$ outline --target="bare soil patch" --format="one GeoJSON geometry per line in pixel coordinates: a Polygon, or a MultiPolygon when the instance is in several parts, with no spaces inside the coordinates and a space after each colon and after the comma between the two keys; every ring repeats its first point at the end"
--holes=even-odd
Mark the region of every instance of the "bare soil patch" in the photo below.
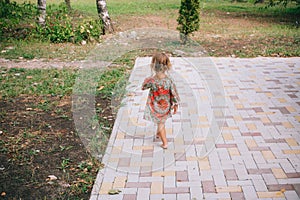
{"type": "MultiPolygon", "coordinates": [[[[101,165],[98,161],[91,157],[83,145],[75,129],[71,111],[71,98],[68,96],[62,98],[49,96],[44,97],[26,96],[22,96],[8,100],[0,100],[0,153],[0,168],[1,172],[0,181],[0,199],[84,199],[88,199],[91,191],[96,174],[101,165]],[[49,180],[48,175],[54,175],[58,180],[49,180]],[[50,104],[47,106],[42,106],[46,101],[50,104]]],[[[97,100],[97,105],[105,108],[109,107],[109,102],[98,97],[97,100]]],[[[111,111],[107,108],[105,112],[99,114],[99,118],[103,119],[104,115],[108,115],[111,111]]],[[[110,125],[113,126],[113,121],[109,121],[110,125]]]]}

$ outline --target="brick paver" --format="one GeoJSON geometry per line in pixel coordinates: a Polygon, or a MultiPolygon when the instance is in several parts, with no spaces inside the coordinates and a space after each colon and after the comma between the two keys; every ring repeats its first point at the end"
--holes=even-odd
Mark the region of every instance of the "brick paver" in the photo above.
{"type": "Polygon", "coordinates": [[[300,80],[300,58],[258,58],[248,59],[226,58],[170,58],[173,65],[173,70],[171,74],[177,85],[181,100],[179,113],[167,121],[166,125],[169,148],[163,151],[159,146],[161,141],[155,139],[155,126],[143,120],[143,112],[148,92],[140,90],[141,83],[145,77],[150,75],[149,63],[151,58],[138,58],[130,78],[129,92],[123,107],[119,110],[107,150],[102,161],[105,165],[99,172],[92,191],[91,200],[116,199],[124,200],[129,199],[154,200],[223,199],[300,199],[300,80]],[[108,195],[109,189],[119,189],[122,193],[115,195],[108,195]]]}

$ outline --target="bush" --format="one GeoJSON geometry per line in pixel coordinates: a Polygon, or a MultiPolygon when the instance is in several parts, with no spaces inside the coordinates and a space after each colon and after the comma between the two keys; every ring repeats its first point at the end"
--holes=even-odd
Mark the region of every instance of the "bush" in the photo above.
{"type": "Polygon", "coordinates": [[[181,4],[179,12],[179,16],[177,19],[178,25],[177,29],[179,30],[181,34],[181,38],[184,44],[185,43],[186,43],[188,35],[193,32],[198,30],[199,28],[199,0],[181,0],[181,4]]]}
{"type": "Polygon", "coordinates": [[[84,40],[86,41],[99,40],[100,36],[103,32],[103,25],[101,20],[89,20],[91,21],[87,21],[78,26],[75,32],[75,41],[73,42],[77,43],[80,42],[84,40]]]}
{"type": "Polygon", "coordinates": [[[103,26],[100,19],[82,19],[78,17],[72,17],[76,15],[76,11],[69,11],[65,4],[62,4],[58,6],[47,6],[47,17],[45,26],[36,25],[37,13],[37,9],[36,5],[29,3],[18,4],[15,2],[6,2],[6,0],[0,0],[0,40],[9,40],[10,38],[17,39],[31,39],[36,38],[43,41],[49,41],[53,43],[61,43],[68,42],[79,43],[82,41],[98,41],[102,34],[103,26]]]}
{"type": "Polygon", "coordinates": [[[28,36],[31,32],[29,31],[34,27],[30,25],[30,21],[34,20],[35,18],[34,13],[36,13],[36,6],[32,4],[28,3],[18,4],[15,2],[8,2],[4,0],[0,0],[0,40],[7,38],[13,37],[16,38],[24,38],[28,36]]]}
{"type": "Polygon", "coordinates": [[[58,9],[54,10],[50,7],[46,10],[48,11],[47,16],[46,23],[44,27],[37,25],[37,35],[41,36],[42,39],[46,39],[53,43],[58,43],[69,42],[78,43],[84,40],[87,41],[99,40],[100,36],[102,32],[102,28],[103,26],[100,20],[88,20],[75,23],[73,17],[69,13],[69,9],[64,5],[60,5],[58,9]]]}

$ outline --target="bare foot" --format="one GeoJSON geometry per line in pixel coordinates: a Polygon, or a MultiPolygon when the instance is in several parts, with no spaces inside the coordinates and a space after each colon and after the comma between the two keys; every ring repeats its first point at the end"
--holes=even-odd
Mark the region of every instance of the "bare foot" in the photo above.
{"type": "Polygon", "coordinates": [[[161,145],[161,148],[166,149],[168,148],[168,145],[161,145]]]}

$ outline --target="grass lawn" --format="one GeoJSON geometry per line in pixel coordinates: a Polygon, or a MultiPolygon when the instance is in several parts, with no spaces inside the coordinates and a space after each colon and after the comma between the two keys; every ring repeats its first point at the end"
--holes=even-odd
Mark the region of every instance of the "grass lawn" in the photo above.
{"type": "MultiPolygon", "coordinates": [[[[255,5],[248,3],[232,3],[228,1],[204,0],[200,4],[200,30],[194,33],[192,37],[195,41],[199,42],[208,52],[210,56],[230,56],[245,57],[268,56],[300,56],[300,51],[299,49],[300,33],[299,25],[300,21],[300,9],[293,5],[288,6],[287,8],[277,7],[265,9],[265,5],[255,5]]],[[[135,28],[152,27],[158,27],[176,30],[178,11],[180,4],[179,0],[162,1],[162,0],[149,1],[143,0],[109,0],[107,4],[116,31],[123,31],[135,28]]],[[[84,59],[88,52],[95,44],[82,45],[66,44],[50,44],[46,42],[32,41],[21,41],[12,39],[6,42],[0,43],[0,51],[12,45],[14,49],[1,54],[0,57],[9,58],[9,59],[22,57],[29,58],[40,58],[64,60],[84,59]]],[[[97,19],[95,0],[78,0],[71,3],[71,6],[86,17],[97,19]]],[[[61,1],[51,0],[46,2],[50,5],[61,3],[61,1]]],[[[18,0],[20,3],[24,1],[18,0]]]]}
{"type": "MultiPolygon", "coordinates": [[[[71,107],[72,86],[78,73],[78,69],[38,69],[6,68],[4,64],[0,64],[0,173],[0,199],[30,199],[34,197],[38,199],[88,199],[97,172],[101,165],[98,160],[90,156],[75,129],[71,107]],[[54,175],[58,180],[50,180],[54,177],[48,175],[54,175]]],[[[202,0],[200,14],[201,21],[200,30],[193,34],[192,38],[203,46],[211,56],[228,56],[245,57],[268,56],[299,56],[300,31],[295,21],[299,21],[300,11],[293,5],[285,9],[281,8],[262,9],[263,6],[257,6],[247,3],[230,3],[230,1],[202,0]]],[[[159,0],[148,1],[144,0],[108,0],[108,8],[116,31],[124,31],[136,28],[151,27],[157,27],[176,30],[176,19],[181,0],[171,0],[167,1],[159,0]]],[[[28,60],[28,65],[32,65],[31,59],[39,59],[51,61],[65,61],[84,60],[91,49],[95,47],[98,43],[89,43],[85,45],[66,43],[56,44],[35,39],[16,39],[12,37],[0,41],[0,58],[11,59],[16,59],[16,67],[19,59],[28,60]]],[[[135,57],[153,54],[150,50],[130,52],[118,59],[99,79],[95,107],[97,111],[97,118],[104,129],[106,137],[109,137],[114,121],[111,104],[111,97],[115,84],[120,80],[125,79],[133,66],[135,57]]],[[[97,19],[95,0],[77,0],[72,2],[72,7],[77,11],[73,14],[77,17],[97,19]]],[[[56,5],[62,1],[47,0],[48,5],[56,5]]],[[[18,0],[19,4],[24,1],[18,0]]]]}

